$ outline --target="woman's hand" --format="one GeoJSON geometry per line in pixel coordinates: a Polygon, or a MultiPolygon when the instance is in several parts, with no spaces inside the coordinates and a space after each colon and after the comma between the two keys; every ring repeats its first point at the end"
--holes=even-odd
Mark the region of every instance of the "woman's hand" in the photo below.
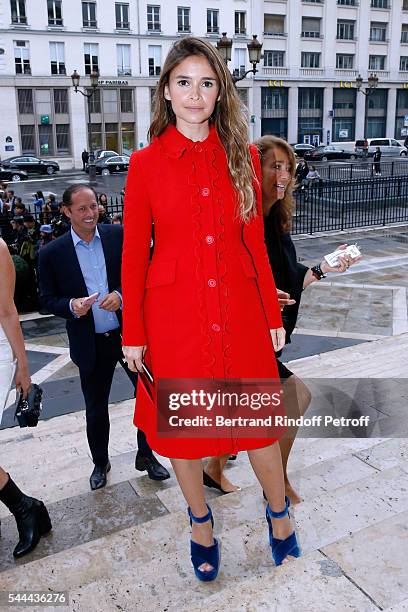
{"type": "MultiPolygon", "coordinates": [[[[348,255],[338,257],[339,262],[339,266],[330,266],[325,259],[322,261],[320,266],[324,275],[328,272],[333,272],[342,273],[348,270],[349,266],[350,267],[362,259],[361,255],[355,258],[353,258],[348,255]]],[[[347,247],[347,243],[339,246],[336,250],[345,250],[347,247]]]]}
{"type": "Polygon", "coordinates": [[[274,350],[276,352],[282,350],[285,344],[285,339],[286,333],[284,327],[279,327],[281,328],[274,329],[270,329],[270,332],[274,350]]]}
{"type": "Polygon", "coordinates": [[[135,346],[137,347],[129,346],[123,346],[122,349],[123,354],[130,370],[134,372],[142,372],[142,363],[143,357],[146,351],[146,345],[142,346],[135,346]]]}
{"type": "Polygon", "coordinates": [[[290,294],[279,289],[277,289],[278,300],[279,304],[281,310],[283,310],[285,306],[295,305],[296,301],[297,300],[291,299],[290,294]]]}
{"type": "Polygon", "coordinates": [[[28,368],[27,366],[22,366],[17,363],[17,367],[15,377],[15,382],[16,388],[19,393],[20,389],[23,393],[23,397],[26,398],[29,391],[31,387],[31,380],[28,368]]]}

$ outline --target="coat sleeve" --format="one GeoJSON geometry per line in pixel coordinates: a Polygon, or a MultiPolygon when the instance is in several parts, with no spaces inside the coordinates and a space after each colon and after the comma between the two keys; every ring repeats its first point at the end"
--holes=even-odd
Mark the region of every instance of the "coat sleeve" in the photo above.
{"type": "Polygon", "coordinates": [[[269,324],[270,329],[276,329],[282,327],[283,323],[274,280],[267,253],[267,249],[265,244],[262,205],[262,197],[261,182],[262,178],[260,161],[257,149],[251,145],[251,154],[256,176],[259,181],[255,185],[255,190],[257,197],[257,208],[258,214],[250,223],[253,236],[251,253],[257,274],[258,280],[258,285],[263,305],[269,324]]]}
{"type": "Polygon", "coordinates": [[[60,297],[55,271],[54,264],[52,260],[53,253],[45,246],[39,253],[39,267],[38,271],[39,277],[39,282],[40,304],[42,308],[55,315],[72,321],[74,318],[69,306],[70,302],[70,298],[60,297]]]}
{"type": "Polygon", "coordinates": [[[132,153],[125,192],[124,211],[124,238],[122,262],[123,340],[123,346],[142,346],[146,344],[146,336],[143,311],[145,284],[148,266],[152,228],[152,215],[146,185],[147,179],[143,174],[139,159],[139,153],[132,153]]]}

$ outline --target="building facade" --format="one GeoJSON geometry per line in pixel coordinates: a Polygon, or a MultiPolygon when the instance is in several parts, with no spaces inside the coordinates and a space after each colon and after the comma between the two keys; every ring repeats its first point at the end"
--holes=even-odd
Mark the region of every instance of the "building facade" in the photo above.
{"type": "Polygon", "coordinates": [[[100,75],[99,85],[90,103],[93,148],[106,148],[125,153],[146,145],[154,90],[166,53],[175,39],[190,34],[206,37],[215,44],[224,31],[234,41],[230,69],[241,72],[250,68],[246,46],[254,33],[263,44],[263,54],[257,73],[239,82],[237,87],[250,115],[250,138],[266,133],[281,135],[290,142],[343,142],[349,145],[358,138],[386,136],[404,140],[408,129],[408,0],[196,0],[188,2],[170,0],[151,2],[144,0],[0,0],[0,154],[2,158],[20,154],[54,158],[65,168],[80,165],[81,151],[88,146],[88,123],[87,100],[73,89],[70,75],[76,69],[81,76],[81,86],[90,87],[89,74],[96,68],[100,75]],[[379,77],[378,87],[372,95],[366,97],[356,89],[355,79],[361,73],[364,90],[371,72],[379,77]]]}

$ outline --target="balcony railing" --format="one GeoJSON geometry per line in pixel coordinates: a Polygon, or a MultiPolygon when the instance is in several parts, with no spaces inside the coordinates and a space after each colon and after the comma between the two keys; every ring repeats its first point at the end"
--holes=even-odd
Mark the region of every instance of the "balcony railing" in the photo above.
{"type": "Polygon", "coordinates": [[[262,72],[264,76],[287,76],[289,73],[289,69],[285,67],[265,67],[265,65],[262,69],[262,72]]]}
{"type": "Polygon", "coordinates": [[[337,69],[336,67],[335,72],[336,76],[339,77],[356,77],[358,72],[357,70],[353,69],[337,69]]]}
{"type": "Polygon", "coordinates": [[[287,37],[288,34],[285,32],[267,31],[265,31],[263,32],[264,36],[279,37],[287,37]]]}
{"type": "Polygon", "coordinates": [[[320,32],[314,31],[302,31],[301,36],[304,38],[323,38],[323,36],[320,32]]]}
{"type": "Polygon", "coordinates": [[[309,76],[314,77],[323,75],[324,72],[322,68],[300,68],[300,75],[303,76],[309,76]]]}

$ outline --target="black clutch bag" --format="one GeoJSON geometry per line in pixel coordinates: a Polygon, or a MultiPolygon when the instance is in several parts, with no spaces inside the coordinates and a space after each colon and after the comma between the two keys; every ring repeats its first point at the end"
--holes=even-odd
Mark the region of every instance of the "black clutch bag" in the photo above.
{"type": "Polygon", "coordinates": [[[36,427],[42,410],[42,402],[43,390],[36,384],[32,384],[29,392],[26,398],[23,397],[23,393],[21,390],[17,404],[15,413],[15,417],[18,421],[20,427],[36,427]]]}

